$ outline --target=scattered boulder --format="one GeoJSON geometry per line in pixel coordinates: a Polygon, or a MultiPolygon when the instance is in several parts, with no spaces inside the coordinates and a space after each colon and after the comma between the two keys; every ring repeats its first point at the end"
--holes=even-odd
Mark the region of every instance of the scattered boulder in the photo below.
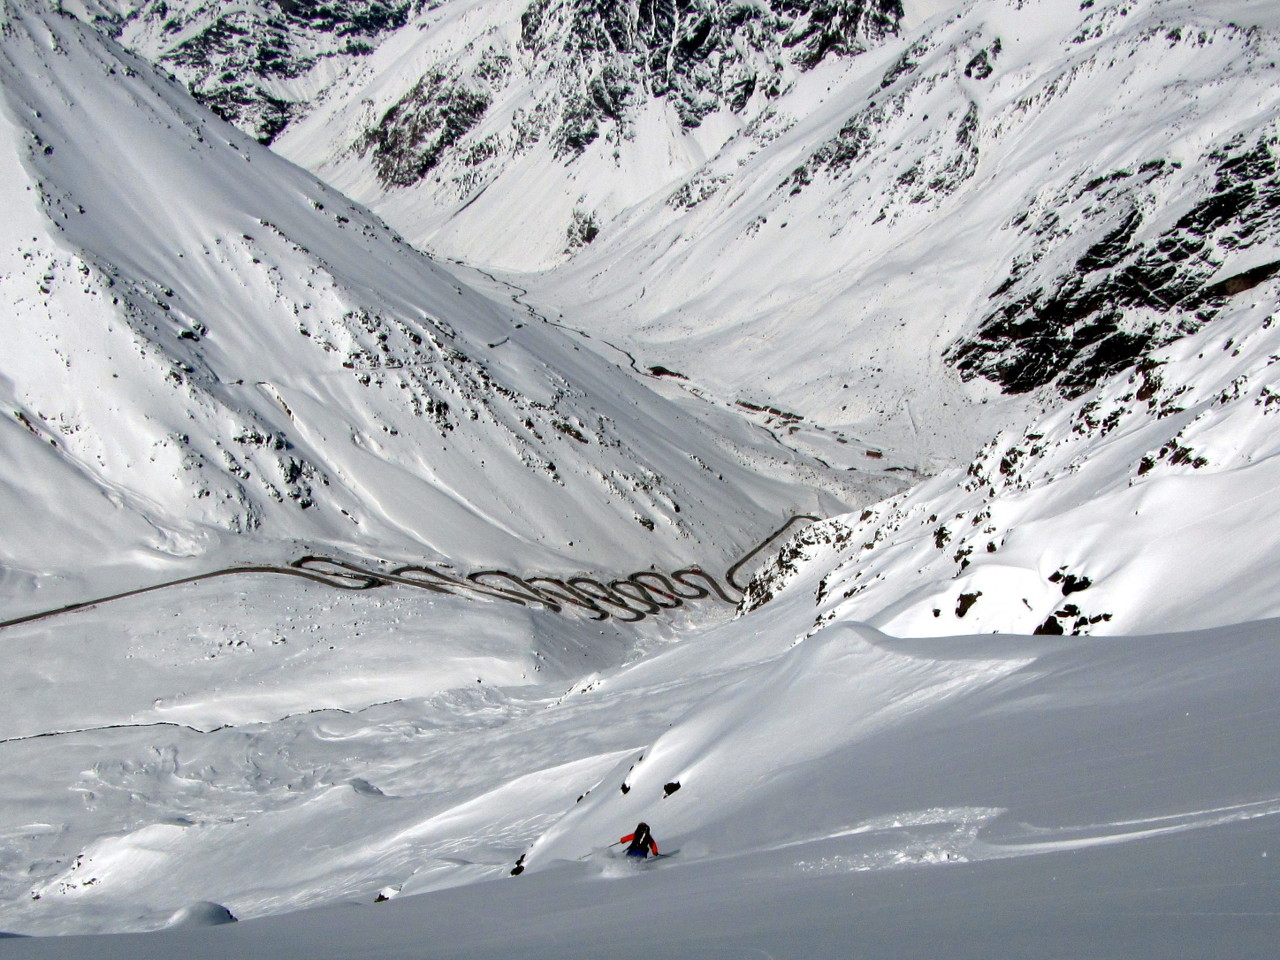
{"type": "Polygon", "coordinates": [[[1041,624],[1035,628],[1032,635],[1064,635],[1064,629],[1059,620],[1054,616],[1050,616],[1041,624]]]}
{"type": "Polygon", "coordinates": [[[1060,584],[1062,593],[1064,597],[1087,589],[1092,586],[1092,580],[1086,576],[1079,576],[1065,572],[1066,567],[1061,567],[1047,578],[1051,583],[1060,584]]]}
{"type": "Polygon", "coordinates": [[[971,593],[966,593],[960,594],[957,603],[955,612],[956,618],[963,618],[976,602],[982,595],[982,591],[978,591],[971,593]]]}

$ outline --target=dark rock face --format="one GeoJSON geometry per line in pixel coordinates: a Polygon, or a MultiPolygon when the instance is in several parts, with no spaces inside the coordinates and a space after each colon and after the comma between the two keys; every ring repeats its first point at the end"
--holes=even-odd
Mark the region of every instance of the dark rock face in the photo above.
{"type": "Polygon", "coordinates": [[[1207,155],[1201,165],[1213,175],[1188,189],[1178,185],[1182,165],[1155,158],[1137,167],[1093,177],[1030,211],[1016,226],[1032,240],[1032,253],[1014,262],[1008,276],[990,296],[993,306],[982,322],[977,337],[952,344],[947,357],[967,379],[980,375],[1000,383],[1007,393],[1022,393],[1053,383],[1067,396],[1080,395],[1104,378],[1134,364],[1146,352],[1193,331],[1214,318],[1228,296],[1246,289],[1270,275],[1266,266],[1212,286],[1207,282],[1221,267],[1229,253],[1280,239],[1280,125],[1273,125],[1255,140],[1237,137],[1207,155]],[[1039,264],[1050,261],[1068,237],[1093,234],[1093,242],[1048,283],[1039,264]],[[1186,206],[1174,223],[1153,236],[1147,224],[1166,217],[1169,205],[1186,206]]]}
{"type": "Polygon", "coordinates": [[[277,0],[253,6],[152,1],[115,26],[115,32],[125,34],[126,43],[153,48],[144,52],[186,81],[195,96],[221,116],[269,143],[296,114],[301,105],[272,87],[272,82],[300,78],[326,57],[366,55],[382,35],[406,23],[411,0],[277,0]]]}
{"type": "Polygon", "coordinates": [[[782,65],[788,62],[807,70],[829,56],[850,56],[897,30],[903,12],[899,0],[776,0],[759,6],[721,0],[534,0],[521,18],[521,47],[534,57],[557,65],[564,100],[553,135],[560,152],[571,155],[596,139],[605,125],[621,123],[629,106],[644,98],[668,98],[685,128],[697,127],[708,114],[724,107],[740,112],[757,92],[776,96],[782,65]]]}
{"type": "Polygon", "coordinates": [[[436,73],[421,80],[384,115],[380,123],[368,131],[360,146],[371,151],[379,178],[385,186],[406,186],[417,182],[439,163],[442,155],[478,123],[491,102],[484,94],[450,82],[444,74],[436,73]]]}
{"type": "MultiPolygon", "coordinates": [[[[778,95],[785,69],[808,69],[827,57],[853,55],[896,31],[903,12],[899,0],[774,0],[770,4],[751,5],[723,0],[535,0],[521,13],[518,44],[508,50],[498,41],[469,65],[443,60],[365,134],[360,146],[373,151],[379,177],[387,187],[416,183],[447,159],[472,170],[541,142],[551,142],[556,156],[568,162],[602,138],[615,146],[634,136],[632,121],[640,106],[656,99],[667,102],[684,128],[695,128],[711,113],[723,109],[741,112],[755,99],[778,95]],[[516,75],[542,93],[535,108],[518,110],[509,126],[479,142],[465,136],[482,118],[498,92],[516,75]]],[[[572,231],[567,241],[570,249],[590,241],[589,230],[572,231]]]]}

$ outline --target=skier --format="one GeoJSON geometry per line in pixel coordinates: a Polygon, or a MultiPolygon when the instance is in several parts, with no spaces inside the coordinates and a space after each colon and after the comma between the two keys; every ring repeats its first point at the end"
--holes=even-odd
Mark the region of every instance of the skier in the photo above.
{"type": "Polygon", "coordinates": [[[659,854],[658,846],[651,833],[649,826],[645,822],[640,822],[632,834],[620,838],[619,843],[630,843],[625,854],[629,857],[646,858],[651,851],[655,856],[659,854]]]}

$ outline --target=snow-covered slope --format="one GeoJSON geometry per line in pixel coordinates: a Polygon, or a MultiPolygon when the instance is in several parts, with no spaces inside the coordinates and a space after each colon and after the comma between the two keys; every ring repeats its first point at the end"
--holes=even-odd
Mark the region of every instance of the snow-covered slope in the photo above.
{"type": "Polygon", "coordinates": [[[743,129],[771,113],[773,103],[802,75],[825,72],[893,33],[902,14],[898,0],[807,0],[743,5],[722,2],[654,3],[575,0],[477,0],[425,8],[326,93],[278,142],[279,150],[387,217],[410,239],[474,262],[533,268],[552,264],[591,239],[605,222],[658,191],[666,193],[743,129]]]}
{"type": "Polygon", "coordinates": [[[1028,404],[994,397],[1053,388],[1072,396],[1217,314],[1209,280],[1241,250],[1254,250],[1260,267],[1278,245],[1273,161],[1278,23],[1268,4],[1109,0],[1082,5],[1006,0],[971,0],[862,10],[853,44],[816,59],[760,38],[791,35],[768,15],[742,23],[682,14],[677,23],[707,26],[707,59],[672,56],[658,75],[634,66],[648,36],[634,15],[622,47],[566,27],[540,42],[540,25],[590,18],[589,6],[494,2],[442,5],[395,34],[283,134],[279,149],[371,206],[416,242],[460,259],[532,274],[517,279],[534,302],[604,333],[648,365],[676,369],[719,398],[786,410],[931,465],[966,459],[994,430],[1015,420],[1028,404]],[[722,87],[741,73],[757,80],[740,102],[722,87]],[[564,108],[584,82],[580,111],[564,108]]]}
{"type": "Polygon", "coordinates": [[[219,122],[86,25],[98,14],[117,26],[132,10],[86,3],[81,21],[11,2],[4,38],[7,332],[0,479],[10,594],[92,563],[198,568],[220,557],[290,558],[305,545],[357,556],[619,571],[699,558],[715,574],[796,506],[832,514],[897,482],[900,464],[962,463],[913,488],[805,528],[758,572],[741,609],[651,592],[652,616],[635,622],[392,585],[360,593],[262,571],[189,583],[0,630],[8,662],[0,727],[0,929],[35,934],[178,929],[142,936],[4,941],[13,957],[539,957],[1272,957],[1277,936],[1279,581],[1275,418],[1278,402],[1277,13],[1258,2],[969,0],[955,3],[672,7],[455,1],[412,11],[279,142],[435,249],[482,263],[444,268],[410,249],[370,213],[219,122]],[[643,818],[672,858],[631,865],[609,845],[643,818]],[[879,469],[844,485],[780,442],[879,469]],[[848,49],[828,48],[818,13],[853,29],[848,49]],[[529,140],[510,141],[518,109],[543,109],[529,140]],[[490,268],[554,264],[528,276],[490,268]]]}
{"type": "MultiPolygon", "coordinates": [[[[421,956],[425,943],[440,957],[557,956],[847,956],[852,943],[879,957],[1039,955],[1049,937],[1088,957],[1266,957],[1275,937],[1273,852],[1280,804],[1275,771],[1277,621],[1193,633],[1119,638],[958,636],[906,641],[845,620],[809,630],[812,598],[795,590],[746,618],[678,633],[679,642],[571,688],[479,688],[347,714],[328,712],[207,733],[134,727],[6,744],[7,762],[40,771],[44,791],[73,769],[89,810],[72,814],[70,794],[43,821],[134,818],[6,908],[9,928],[31,932],[155,927],[214,900],[245,921],[232,927],[100,940],[60,937],[6,944],[9,956],[421,956]],[[637,868],[605,848],[643,818],[669,858],[637,868]],[[326,908],[257,921],[257,916],[310,902],[326,908]]],[[[8,843],[35,845],[52,826],[28,821],[8,843]]]]}
{"type": "MultiPolygon", "coordinates": [[[[386,559],[448,557],[465,562],[626,571],[654,562],[730,559],[796,508],[818,508],[823,467],[793,454],[763,431],[635,374],[591,351],[588,340],[532,316],[501,287],[480,293],[404,243],[376,218],[200,108],[182,89],[77,20],[17,1],[5,7],[3,201],[6,212],[0,281],[7,341],[0,370],[6,455],[0,479],[6,522],[1,559],[9,596],[41,584],[42,572],[82,571],[111,563],[149,568],[177,559],[289,557],[297,540],[386,559]]],[[[82,584],[23,604],[86,598],[82,584]]],[[[832,488],[856,498],[855,484],[838,477],[832,488]]],[[[137,586],[157,575],[135,571],[126,581],[137,586]]]]}
{"type": "Polygon", "coordinates": [[[899,636],[948,635],[961,630],[1110,635],[1199,628],[1280,615],[1280,511],[1273,492],[1280,487],[1280,451],[1274,419],[1280,403],[1279,280],[1274,279],[1234,296],[1214,324],[1155,353],[1131,372],[1120,374],[1065,407],[994,438],[966,469],[951,471],[863,512],[813,527],[751,592],[763,601],[796,575],[818,596],[818,617],[866,621],[899,636]]]}

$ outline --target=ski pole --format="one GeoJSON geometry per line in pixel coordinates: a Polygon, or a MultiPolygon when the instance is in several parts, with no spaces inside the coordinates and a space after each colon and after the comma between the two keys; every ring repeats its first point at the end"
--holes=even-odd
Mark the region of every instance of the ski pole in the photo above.
{"type": "MultiPolygon", "coordinates": [[[[592,856],[593,853],[600,852],[596,850],[576,858],[579,861],[585,860],[592,856]]],[[[620,845],[622,841],[617,841],[619,842],[613,843],[602,849],[609,849],[614,846],[620,845]]]]}

